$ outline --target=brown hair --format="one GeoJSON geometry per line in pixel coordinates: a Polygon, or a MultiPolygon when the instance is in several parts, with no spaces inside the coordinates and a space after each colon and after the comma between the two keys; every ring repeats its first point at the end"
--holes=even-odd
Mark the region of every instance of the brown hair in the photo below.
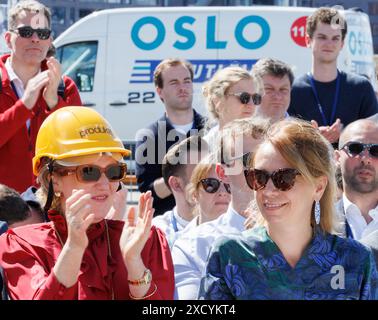
{"type": "Polygon", "coordinates": [[[197,135],[195,135],[190,137],[183,140],[179,143],[170,148],[164,157],[162,163],[162,174],[165,184],[171,189],[168,182],[170,176],[181,177],[186,177],[184,172],[186,164],[190,164],[190,160],[199,160],[197,159],[190,159],[190,152],[195,151],[199,153],[207,153],[207,142],[197,135]]]}
{"type": "Polygon", "coordinates": [[[342,40],[344,40],[347,33],[347,24],[345,18],[334,8],[320,7],[322,8],[317,9],[314,13],[307,18],[306,28],[306,32],[309,37],[312,38],[317,26],[318,21],[319,22],[337,27],[341,29],[342,40]]]}
{"type": "MultiPolygon", "coordinates": [[[[292,167],[297,169],[308,182],[313,183],[316,178],[323,176],[327,177],[328,183],[320,201],[321,212],[320,227],[323,231],[330,233],[336,231],[334,205],[336,188],[335,173],[333,157],[333,149],[329,142],[309,123],[298,119],[291,118],[275,123],[268,131],[265,141],[257,148],[256,153],[258,153],[259,148],[266,143],[270,143],[279,151],[282,156],[292,167]]],[[[313,227],[316,225],[314,215],[314,204],[313,206],[311,219],[313,227]]],[[[254,157],[252,157],[252,167],[253,165],[254,157]]]]}
{"type": "Polygon", "coordinates": [[[294,75],[291,67],[287,64],[277,59],[269,58],[262,58],[264,59],[259,59],[252,69],[252,73],[256,78],[258,77],[262,78],[263,76],[268,75],[278,78],[282,79],[283,77],[287,75],[289,79],[291,87],[294,80],[294,75]]]}
{"type": "MultiPolygon", "coordinates": [[[[48,24],[48,28],[51,28],[51,12],[49,8],[43,4],[37,1],[33,0],[25,0],[19,2],[9,10],[8,17],[8,30],[13,30],[18,27],[17,26],[17,20],[19,17],[20,13],[24,11],[37,15],[41,13],[43,13],[47,20],[48,24]]],[[[37,27],[33,26],[31,27],[35,28],[37,27]]]]}
{"type": "Polygon", "coordinates": [[[193,81],[194,73],[192,65],[187,61],[176,58],[172,59],[171,57],[170,59],[166,59],[160,62],[158,66],[156,68],[154,72],[154,83],[155,87],[162,88],[163,88],[163,79],[162,75],[163,71],[169,68],[169,67],[173,67],[181,65],[188,69],[192,81],[193,81]]]}

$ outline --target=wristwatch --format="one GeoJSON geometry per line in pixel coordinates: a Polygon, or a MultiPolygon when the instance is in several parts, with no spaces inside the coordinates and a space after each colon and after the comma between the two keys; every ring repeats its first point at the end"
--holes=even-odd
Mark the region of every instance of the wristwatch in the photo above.
{"type": "Polygon", "coordinates": [[[143,274],[141,278],[136,280],[128,280],[128,283],[132,285],[138,286],[143,285],[150,284],[152,280],[152,275],[150,270],[148,269],[146,269],[143,274]]]}

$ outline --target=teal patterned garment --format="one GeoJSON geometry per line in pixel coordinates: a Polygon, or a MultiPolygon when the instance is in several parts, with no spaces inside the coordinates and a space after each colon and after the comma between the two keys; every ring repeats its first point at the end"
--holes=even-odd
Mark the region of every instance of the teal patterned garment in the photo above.
{"type": "Polygon", "coordinates": [[[216,300],[248,299],[257,300],[329,300],[336,299],[367,300],[378,300],[377,272],[373,255],[369,249],[353,239],[346,239],[319,231],[316,231],[313,238],[300,259],[294,268],[289,265],[279,249],[267,233],[265,227],[259,227],[244,232],[240,235],[231,237],[222,237],[217,240],[211,253],[207,266],[206,275],[202,280],[199,297],[201,299],[216,300]]]}

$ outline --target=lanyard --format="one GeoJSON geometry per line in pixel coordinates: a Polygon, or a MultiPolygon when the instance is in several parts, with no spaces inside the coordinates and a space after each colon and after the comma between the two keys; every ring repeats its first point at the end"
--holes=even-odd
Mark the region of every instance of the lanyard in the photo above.
{"type": "Polygon", "coordinates": [[[345,220],[346,237],[346,238],[353,239],[354,239],[352,231],[349,224],[347,220],[345,220]]]}
{"type": "Polygon", "coordinates": [[[339,96],[340,86],[340,76],[339,71],[337,71],[336,86],[336,90],[332,107],[332,112],[331,117],[329,123],[328,123],[322,106],[320,102],[319,98],[315,85],[313,75],[310,73],[308,73],[308,78],[310,82],[312,90],[318,106],[319,111],[321,115],[323,123],[324,126],[328,125],[332,125],[333,122],[336,114],[336,110],[339,96]]]}
{"type": "Polygon", "coordinates": [[[178,232],[177,221],[175,215],[174,217],[174,213],[172,209],[171,220],[171,221],[174,231],[174,232],[178,232]]]}

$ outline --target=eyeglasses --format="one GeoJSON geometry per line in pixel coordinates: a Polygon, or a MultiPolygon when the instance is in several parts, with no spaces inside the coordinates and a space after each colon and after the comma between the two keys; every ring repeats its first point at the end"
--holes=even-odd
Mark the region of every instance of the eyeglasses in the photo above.
{"type": "Polygon", "coordinates": [[[207,178],[200,180],[200,181],[204,190],[208,193],[216,193],[219,189],[222,182],[224,186],[226,191],[226,192],[230,194],[231,193],[231,189],[229,184],[223,182],[215,178],[207,178]]]}
{"type": "Polygon", "coordinates": [[[222,151],[221,158],[221,164],[225,164],[226,165],[231,166],[231,161],[239,159],[242,159],[243,167],[247,167],[249,166],[249,162],[252,155],[252,152],[248,152],[246,153],[241,156],[228,159],[224,157],[223,153],[222,151]]]}
{"type": "Polygon", "coordinates": [[[23,38],[31,38],[34,33],[35,32],[36,32],[39,39],[42,40],[46,40],[50,37],[51,33],[51,30],[46,28],[41,28],[35,29],[29,26],[24,26],[20,27],[9,31],[16,32],[23,38]]]}
{"type": "Polygon", "coordinates": [[[349,155],[354,157],[355,156],[360,154],[366,149],[367,149],[370,155],[375,158],[378,158],[378,144],[366,144],[358,142],[347,142],[341,149],[342,151],[342,149],[346,150],[349,155]]]}
{"type": "Polygon", "coordinates": [[[271,174],[264,170],[253,169],[245,170],[244,172],[247,184],[252,189],[256,191],[260,190],[266,187],[266,185],[268,182],[269,178],[271,178],[274,185],[278,190],[283,191],[287,191],[291,189],[294,185],[296,176],[300,174],[298,170],[291,168],[281,168],[271,173],[271,174]]]}
{"type": "Polygon", "coordinates": [[[254,105],[260,105],[262,100],[262,96],[259,94],[258,93],[250,94],[247,92],[241,92],[239,93],[234,93],[226,95],[228,96],[234,96],[238,97],[241,103],[244,104],[248,104],[252,98],[252,100],[254,105]]]}
{"type": "Polygon", "coordinates": [[[111,164],[104,168],[94,165],[84,165],[78,166],[74,168],[65,168],[63,169],[59,168],[56,172],[62,176],[65,176],[75,172],[78,181],[86,183],[89,182],[97,182],[100,178],[103,172],[110,182],[118,182],[123,179],[127,171],[127,166],[123,163],[119,163],[117,164],[111,164]]]}

